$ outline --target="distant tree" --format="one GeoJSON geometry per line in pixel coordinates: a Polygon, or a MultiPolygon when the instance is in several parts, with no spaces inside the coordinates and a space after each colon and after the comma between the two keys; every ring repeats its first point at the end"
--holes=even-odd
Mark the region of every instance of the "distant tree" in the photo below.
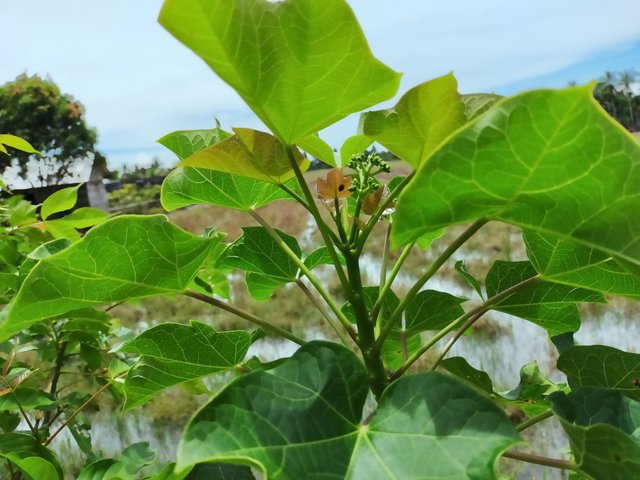
{"type": "Polygon", "coordinates": [[[640,95],[635,94],[634,86],[638,84],[639,76],[635,70],[627,70],[621,73],[605,72],[604,76],[600,78],[594,90],[594,96],[608,113],[629,130],[633,132],[640,131],[640,95]]]}
{"type": "Polygon", "coordinates": [[[72,171],[76,162],[96,162],[106,174],[106,159],[96,148],[97,135],[95,130],[87,126],[84,116],[84,107],[70,95],[62,93],[57,85],[51,79],[43,79],[37,75],[30,76],[23,74],[12,81],[0,86],[0,133],[10,133],[25,138],[43,154],[39,157],[15,150],[10,151],[11,156],[0,158],[0,172],[4,172],[6,168],[17,162],[20,176],[24,179],[35,180],[42,185],[51,185],[61,183],[72,171]],[[29,172],[34,165],[37,170],[29,172]]]}

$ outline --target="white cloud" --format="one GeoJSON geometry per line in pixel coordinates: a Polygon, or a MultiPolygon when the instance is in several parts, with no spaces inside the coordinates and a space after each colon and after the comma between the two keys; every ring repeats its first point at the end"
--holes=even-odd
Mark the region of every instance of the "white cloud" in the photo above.
{"type": "MultiPolygon", "coordinates": [[[[0,0],[0,9],[3,13],[3,38],[13,41],[0,43],[2,61],[0,82],[7,81],[26,70],[30,73],[50,74],[65,92],[73,93],[86,107],[88,122],[99,130],[100,147],[110,154],[111,165],[132,162],[131,152],[154,156],[159,155],[167,162],[172,160],[153,143],[157,138],[176,129],[207,128],[217,116],[225,127],[238,126],[260,127],[260,123],[234,92],[216,77],[201,60],[175,40],[155,22],[162,0],[112,0],[108,2],[25,0],[0,0]]],[[[638,48],[640,37],[640,3],[636,0],[610,0],[606,5],[594,0],[547,0],[497,1],[351,0],[351,4],[361,22],[376,56],[404,74],[400,93],[420,82],[452,70],[457,74],[462,91],[491,91],[513,83],[558,71],[613,49],[638,48]]],[[[356,120],[352,119],[327,130],[326,137],[335,145],[355,129],[356,120]]]]}

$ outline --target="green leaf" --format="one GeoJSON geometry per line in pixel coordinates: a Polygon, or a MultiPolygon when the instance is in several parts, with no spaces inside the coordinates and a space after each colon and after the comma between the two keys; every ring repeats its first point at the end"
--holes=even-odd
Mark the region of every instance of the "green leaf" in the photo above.
{"type": "Polygon", "coordinates": [[[78,480],[127,480],[137,478],[136,474],[144,467],[152,463],[156,456],[155,452],[149,448],[148,442],[139,442],[128,447],[123,451],[118,459],[105,459],[92,463],[81,471],[78,480]]]}
{"type": "Polygon", "coordinates": [[[21,406],[24,410],[37,409],[43,409],[56,403],[55,399],[49,394],[43,391],[29,388],[19,388],[9,393],[1,396],[0,397],[0,411],[7,410],[19,410],[21,406]]]}
{"type": "Polygon", "coordinates": [[[455,269],[461,276],[469,286],[477,292],[481,299],[485,300],[485,297],[482,291],[482,288],[479,281],[467,270],[464,260],[460,260],[455,263],[455,269]]]}
{"type": "Polygon", "coordinates": [[[245,284],[246,282],[248,292],[253,299],[259,301],[267,301],[272,297],[276,290],[288,282],[280,278],[261,274],[253,272],[247,272],[245,276],[245,284]]]}
{"type": "MultiPolygon", "coordinates": [[[[184,167],[175,169],[166,177],[163,183],[161,193],[161,200],[163,208],[169,212],[186,206],[198,204],[208,204],[243,211],[255,210],[276,200],[292,200],[290,195],[276,185],[247,177],[208,169],[184,167]]],[[[298,183],[294,178],[283,183],[294,191],[298,191],[298,183]]]]}
{"type": "Polygon", "coordinates": [[[231,370],[243,361],[251,342],[251,333],[242,331],[217,332],[209,326],[202,323],[192,321],[189,325],[173,323],[165,323],[147,330],[120,347],[120,351],[140,355],[140,359],[128,374],[125,381],[126,409],[135,408],[145,403],[162,390],[169,387],[215,373],[231,370]]]}
{"type": "MultiPolygon", "coordinates": [[[[0,134],[0,145],[4,145],[27,153],[32,153],[39,154],[40,152],[34,149],[34,148],[30,143],[23,139],[14,135],[8,134],[0,134]]],[[[5,149],[3,153],[7,153],[5,149]]]]}
{"type": "Polygon", "coordinates": [[[44,200],[40,211],[40,215],[43,220],[46,220],[50,215],[68,210],[74,207],[77,202],[78,197],[77,192],[81,185],[80,185],[60,189],[44,200]]]}
{"type": "Polygon", "coordinates": [[[453,377],[434,372],[403,377],[391,385],[382,396],[374,417],[366,429],[361,430],[347,476],[351,480],[417,478],[476,479],[495,479],[494,465],[499,454],[521,441],[510,422],[496,404],[453,377]]]}
{"type": "Polygon", "coordinates": [[[195,466],[185,480],[256,480],[249,467],[224,463],[204,463],[195,466]]]}
{"type": "Polygon", "coordinates": [[[74,228],[81,229],[90,227],[96,225],[105,221],[109,218],[109,214],[100,209],[88,207],[83,207],[75,210],[63,218],[54,220],[47,223],[56,222],[63,222],[74,228]]]}
{"type": "Polygon", "coordinates": [[[527,253],[534,267],[543,278],[557,282],[609,293],[626,296],[636,299],[640,299],[640,279],[623,269],[614,258],[600,251],[572,241],[531,231],[526,231],[523,236],[527,249],[527,253]]]}
{"type": "Polygon", "coordinates": [[[472,366],[463,357],[450,357],[439,362],[441,367],[485,392],[497,403],[506,408],[522,410],[527,416],[535,416],[551,409],[545,398],[557,391],[561,391],[567,386],[554,384],[540,372],[537,362],[532,362],[523,366],[520,371],[520,382],[515,388],[506,393],[499,393],[494,390],[492,382],[487,373],[476,369],[472,366]]]}
{"type": "Polygon", "coordinates": [[[406,330],[411,333],[417,333],[429,330],[440,330],[448,325],[464,314],[464,310],[461,306],[467,299],[456,297],[448,293],[432,290],[423,290],[416,295],[409,304],[405,314],[406,330]]]}
{"type": "Polygon", "coordinates": [[[303,150],[314,157],[333,167],[338,167],[334,152],[330,145],[329,145],[316,134],[312,134],[301,138],[296,141],[296,145],[303,150]]]}
{"type": "Polygon", "coordinates": [[[54,255],[42,259],[30,272],[13,301],[2,313],[3,321],[0,325],[0,339],[5,339],[41,320],[88,306],[150,296],[183,293],[190,283],[215,244],[220,241],[219,237],[207,239],[192,235],[171,224],[164,215],[146,216],[124,216],[112,219],[93,229],[78,243],[54,255]]]}
{"type": "Polygon", "coordinates": [[[617,124],[607,116],[591,95],[591,86],[557,91],[546,90],[527,92],[499,102],[450,137],[418,172],[399,198],[392,237],[394,246],[406,244],[428,231],[481,218],[493,219],[581,243],[640,267],[640,224],[637,220],[637,198],[640,194],[640,146],[617,124]]]}
{"type": "Polygon", "coordinates": [[[38,207],[27,201],[22,200],[10,210],[9,220],[11,227],[16,227],[33,224],[37,222],[36,211],[38,207]]]}
{"type": "Polygon", "coordinates": [[[41,445],[32,435],[21,433],[6,433],[0,435],[0,455],[13,463],[18,469],[24,473],[32,480],[63,480],[63,475],[62,470],[55,456],[52,452],[41,445]]]}
{"type": "Polygon", "coordinates": [[[414,167],[418,167],[432,154],[442,141],[466,122],[465,105],[461,100],[457,90],[457,82],[452,73],[421,84],[408,91],[392,109],[363,113],[363,132],[414,167]]]}
{"type": "MultiPolygon", "coordinates": [[[[289,195],[276,185],[246,177],[209,169],[184,167],[174,169],[163,182],[161,196],[162,205],[165,210],[170,211],[190,205],[205,203],[244,211],[253,210],[279,199],[292,199],[289,195]]],[[[181,161],[233,135],[218,128],[208,130],[175,131],[157,141],[177,155],[181,161]]],[[[293,190],[298,190],[296,179],[285,183],[293,190]]]]}
{"type": "Polygon", "coordinates": [[[291,358],[272,370],[253,372],[236,379],[198,412],[185,429],[178,451],[178,471],[199,463],[218,461],[253,465],[274,480],[289,478],[344,478],[348,479],[421,478],[480,479],[496,479],[493,467],[498,454],[520,441],[519,437],[508,420],[495,404],[454,378],[436,372],[403,377],[386,390],[370,423],[366,426],[361,424],[367,391],[367,376],[364,366],[351,350],[336,344],[314,341],[303,346],[291,358]]]}
{"type": "MultiPolygon", "coordinates": [[[[286,147],[270,134],[245,128],[234,128],[235,135],[203,149],[184,159],[178,166],[210,169],[247,177],[266,182],[280,184],[296,175],[290,162],[286,147]]],[[[308,169],[309,163],[297,149],[293,149],[293,157],[302,171],[308,169]]]]}
{"type": "MultiPolygon", "coordinates": [[[[580,316],[575,302],[595,302],[606,303],[606,299],[599,292],[543,281],[538,281],[519,290],[493,307],[493,309],[528,320],[542,327],[552,336],[568,332],[576,332],[580,326],[580,316]]],[[[489,298],[538,274],[528,261],[515,262],[495,261],[485,279],[487,294],[489,298]]]]}
{"type": "Polygon", "coordinates": [[[557,393],[550,396],[554,411],[560,418],[561,423],[569,438],[571,449],[580,472],[594,479],[623,480],[637,478],[637,473],[640,468],[640,440],[637,429],[640,425],[640,404],[622,396],[620,392],[595,389],[580,389],[567,394],[557,393]]]}
{"type": "Polygon", "coordinates": [[[173,152],[181,160],[185,159],[197,152],[203,149],[219,142],[233,135],[219,128],[204,130],[185,130],[175,131],[164,136],[157,141],[173,152]]]}
{"type": "MultiPolygon", "coordinates": [[[[283,283],[292,282],[296,280],[298,272],[298,266],[282,249],[269,234],[264,227],[243,227],[243,235],[227,248],[224,256],[220,258],[217,264],[218,268],[235,268],[277,278],[283,283]]],[[[276,230],[281,239],[286,243],[297,256],[301,258],[302,252],[295,238],[280,231],[276,230]]]]}
{"type": "Polygon", "coordinates": [[[356,155],[361,153],[368,149],[374,141],[371,137],[363,134],[357,134],[346,139],[340,149],[341,166],[345,166],[350,162],[353,155],[356,155]]]}
{"type": "MultiPolygon", "coordinates": [[[[328,248],[329,247],[323,246],[318,248],[305,257],[303,262],[308,269],[312,270],[320,265],[332,265],[333,261],[328,248]]],[[[336,252],[340,262],[340,264],[344,266],[346,262],[343,255],[338,252],[336,252]]]]}
{"type": "Polygon", "coordinates": [[[202,1],[196,0],[165,0],[159,22],[178,39],[198,55],[228,84],[237,91],[246,103],[279,138],[290,144],[302,137],[316,132],[350,114],[367,108],[393,96],[398,88],[399,75],[373,57],[352,11],[344,0],[289,0],[284,2],[225,0],[202,1]]]}
{"type": "Polygon", "coordinates": [[[558,369],[566,374],[572,387],[587,386],[615,389],[632,399],[640,401],[640,354],[625,352],[609,346],[594,345],[592,346],[574,346],[564,351],[560,356],[557,363],[558,369]]]}
{"type": "Polygon", "coordinates": [[[485,112],[499,100],[502,98],[498,95],[492,94],[466,94],[464,95],[460,95],[460,99],[464,105],[465,109],[465,115],[467,120],[471,120],[485,112]]]}

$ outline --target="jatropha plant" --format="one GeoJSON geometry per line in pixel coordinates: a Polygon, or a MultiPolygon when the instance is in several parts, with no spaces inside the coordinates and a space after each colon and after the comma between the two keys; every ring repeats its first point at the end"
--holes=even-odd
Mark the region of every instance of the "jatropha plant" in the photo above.
{"type": "MultiPolygon", "coordinates": [[[[116,216],[93,227],[82,239],[48,241],[33,251],[20,246],[13,267],[5,271],[7,300],[0,325],[10,399],[32,429],[0,435],[0,453],[15,472],[35,478],[62,478],[62,470],[48,446],[61,427],[73,427],[90,463],[78,478],[135,478],[147,457],[130,449],[121,459],[96,459],[74,420],[90,399],[74,403],[53,387],[38,402],[25,395],[12,364],[46,336],[54,366],[78,351],[103,386],[120,394],[126,410],[139,407],[167,388],[226,371],[235,376],[194,415],[183,430],[176,461],[148,479],[253,478],[257,471],[268,479],[492,479],[499,456],[559,469],[575,479],[640,479],[640,355],[601,345],[575,345],[571,335],[580,328],[579,302],[606,302],[606,295],[640,298],[640,145],[593,100],[590,86],[524,92],[508,99],[489,94],[460,94],[451,73],[409,89],[393,108],[363,112],[358,133],[345,141],[337,155],[316,133],[350,114],[371,108],[396,94],[400,75],[374,58],[349,5],[343,0],[165,0],[159,22],[239,94],[269,131],[240,128],[173,132],[159,140],[181,160],[162,185],[162,202],[167,211],[202,203],[246,212],[258,222],[230,244],[214,229],[199,237],[174,226],[165,216],[116,216]],[[555,385],[531,364],[522,369],[522,386],[506,396],[494,391],[489,376],[448,350],[490,310],[504,312],[544,328],[559,350],[558,366],[568,383],[555,385]],[[300,346],[291,357],[265,364],[246,358],[248,348],[260,335],[250,331],[220,331],[196,318],[189,324],[163,323],[126,340],[116,337],[106,307],[135,298],[181,294],[237,315],[269,335],[278,335],[300,346]],[[522,230],[528,261],[495,261],[482,282],[457,265],[479,296],[471,300],[429,288],[429,281],[443,268],[451,268],[452,255],[488,222],[505,222],[522,230]],[[238,308],[220,294],[228,271],[242,271],[249,294],[264,301],[287,283],[302,289],[335,332],[336,343],[303,338],[267,319],[238,308]],[[269,225],[258,209],[276,200],[296,202],[309,212],[324,244],[306,253],[294,237],[269,225]],[[405,295],[398,297],[393,286],[412,249],[423,248],[455,225],[467,227],[428,265],[405,295]],[[567,434],[571,456],[543,457],[526,444],[521,432],[554,416],[567,434]],[[379,283],[364,285],[360,260],[376,226],[387,230],[379,283]],[[365,151],[376,141],[411,167],[409,175],[389,179],[390,164],[365,151]],[[304,175],[311,155],[334,167],[310,187],[304,175]],[[332,268],[341,288],[338,296],[316,273],[319,265],[332,268]],[[91,353],[121,341],[107,370],[91,353]],[[504,412],[520,410],[517,422],[504,412]]],[[[31,222],[8,222],[4,238],[15,238],[34,226],[46,230],[45,205],[31,222]]],[[[33,369],[22,362],[22,374],[33,369]]]]}

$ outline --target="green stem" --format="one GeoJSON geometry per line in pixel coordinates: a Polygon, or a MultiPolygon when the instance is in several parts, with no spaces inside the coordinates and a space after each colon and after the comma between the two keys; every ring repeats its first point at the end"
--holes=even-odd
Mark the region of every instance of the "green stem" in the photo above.
{"type": "Polygon", "coordinates": [[[553,411],[549,410],[535,416],[531,417],[525,421],[524,421],[516,426],[516,431],[521,432],[530,427],[540,422],[553,416],[554,415],[553,411]]]}
{"type": "Polygon", "coordinates": [[[53,439],[87,406],[98,396],[105,390],[110,386],[110,382],[108,381],[99,389],[88,399],[81,405],[69,416],[65,420],[49,437],[43,444],[45,447],[50,444],[53,439]]]}
{"type": "Polygon", "coordinates": [[[537,455],[520,452],[514,450],[510,450],[502,454],[503,457],[526,462],[529,463],[565,470],[577,470],[577,466],[574,462],[567,460],[550,458],[537,455]]]}
{"type": "Polygon", "coordinates": [[[383,213],[404,188],[411,180],[416,172],[414,170],[399,184],[392,190],[387,198],[380,204],[375,212],[370,218],[358,239],[356,250],[358,254],[362,251],[368,237],[371,233],[383,213]]]}
{"type": "Polygon", "coordinates": [[[315,220],[324,242],[327,247],[336,271],[342,286],[345,291],[349,291],[349,284],[343,269],[338,255],[335,250],[334,241],[331,234],[333,233],[323,220],[315,202],[315,200],[296,161],[293,151],[295,147],[288,145],[286,149],[289,161],[304,195],[307,200],[309,211],[315,220]]]}
{"type": "Polygon", "coordinates": [[[469,227],[444,250],[417,281],[410,290],[392,314],[377,340],[375,348],[380,351],[385,340],[388,335],[393,329],[396,323],[400,318],[407,306],[424,285],[440,268],[453,254],[459,248],[488,221],[485,218],[477,221],[469,227]]]}
{"type": "Polygon", "coordinates": [[[185,295],[226,311],[268,330],[290,340],[291,341],[299,345],[304,345],[306,342],[288,331],[274,325],[269,322],[250,313],[216,299],[208,296],[196,291],[187,291],[185,295]]]}
{"type": "Polygon", "coordinates": [[[415,242],[405,246],[384,284],[380,289],[378,298],[372,309],[371,315],[375,318],[379,313],[385,297],[390,290],[394,281],[400,270],[415,244],[415,242]]]}
{"type": "Polygon", "coordinates": [[[335,215],[334,219],[342,244],[347,245],[348,243],[348,238],[342,222],[342,218],[339,199],[336,197],[334,200],[335,215]]]}
{"type": "Polygon", "coordinates": [[[310,209],[305,199],[302,197],[296,192],[284,184],[279,184],[278,186],[293,198],[300,204],[308,211],[310,211],[310,209]]]}
{"type": "Polygon", "coordinates": [[[391,380],[398,378],[427,351],[441,339],[449,333],[472,318],[487,311],[492,306],[504,300],[519,290],[540,281],[540,277],[536,275],[506,289],[483,302],[470,310],[441,330],[435,335],[424,345],[418,350],[391,376],[391,380]]]}
{"type": "MultiPolygon", "coordinates": [[[[392,225],[390,222],[385,235],[384,241],[379,283],[379,294],[376,303],[377,304],[383,294],[383,290],[386,283],[386,277],[388,265],[390,236],[392,225]]],[[[375,334],[378,335],[383,314],[380,308],[376,311],[375,306],[371,313],[371,320],[375,319],[375,334]]]]}
{"type": "Polygon", "coordinates": [[[351,251],[346,251],[345,257],[351,288],[349,299],[355,315],[358,329],[358,342],[369,377],[369,385],[376,398],[379,398],[386,387],[388,382],[388,378],[379,352],[374,351],[375,339],[375,332],[373,323],[369,317],[369,313],[364,302],[363,289],[359,264],[359,256],[351,251]]]}
{"type": "MultiPolygon", "coordinates": [[[[292,260],[297,265],[300,270],[307,278],[343,325],[350,324],[340,309],[331,296],[298,256],[291,249],[270,225],[258,214],[254,211],[248,212],[261,224],[272,238],[292,260]]],[[[334,247],[328,247],[330,251],[334,247]]]]}
{"type": "MultiPolygon", "coordinates": [[[[296,283],[317,309],[327,321],[332,328],[336,333],[343,343],[348,346],[348,342],[343,333],[336,325],[331,317],[315,296],[299,278],[296,283]]],[[[348,321],[346,324],[342,323],[342,325],[354,342],[357,342],[357,335],[350,323],[348,321]]]]}
{"type": "Polygon", "coordinates": [[[478,320],[489,310],[486,309],[479,312],[473,316],[467,319],[467,320],[447,343],[442,351],[432,366],[431,370],[435,370],[453,346],[462,335],[478,320]]]}

